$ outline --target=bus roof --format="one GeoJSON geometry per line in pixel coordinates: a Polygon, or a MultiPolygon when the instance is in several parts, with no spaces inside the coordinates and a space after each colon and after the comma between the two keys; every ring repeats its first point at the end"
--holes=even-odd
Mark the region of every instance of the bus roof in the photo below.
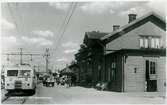
{"type": "Polygon", "coordinates": [[[8,65],[6,68],[6,70],[33,70],[30,65],[8,65]]]}

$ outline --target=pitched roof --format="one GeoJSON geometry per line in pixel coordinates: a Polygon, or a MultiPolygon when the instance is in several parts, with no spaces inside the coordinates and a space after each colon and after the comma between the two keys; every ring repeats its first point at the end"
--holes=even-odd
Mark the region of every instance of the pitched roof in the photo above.
{"type": "Polygon", "coordinates": [[[100,39],[100,38],[105,36],[106,35],[110,33],[99,32],[97,31],[93,31],[91,32],[87,32],[84,34],[88,36],[88,38],[93,39],[100,39]]]}
{"type": "Polygon", "coordinates": [[[107,34],[109,35],[105,35],[105,36],[100,38],[100,40],[104,41],[106,43],[111,41],[121,36],[137,27],[144,24],[145,23],[149,21],[153,22],[154,23],[160,27],[164,30],[166,30],[166,24],[165,19],[154,12],[151,12],[133,21],[126,25],[121,27],[117,30],[112,32],[112,33],[107,34]]]}

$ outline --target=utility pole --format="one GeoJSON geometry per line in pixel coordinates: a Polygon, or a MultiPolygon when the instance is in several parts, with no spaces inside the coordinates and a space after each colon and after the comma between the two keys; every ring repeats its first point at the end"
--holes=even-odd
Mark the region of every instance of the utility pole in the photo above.
{"type": "Polygon", "coordinates": [[[20,48],[20,62],[21,66],[23,63],[22,59],[22,55],[23,53],[22,52],[23,48],[20,48]]]}
{"type": "Polygon", "coordinates": [[[3,55],[7,55],[7,61],[11,60],[9,59],[9,55],[19,55],[20,57],[20,63],[22,66],[23,62],[23,54],[25,56],[26,55],[31,57],[30,61],[31,60],[32,62],[32,56],[41,56],[41,54],[37,54],[29,53],[23,53],[23,48],[20,48],[20,51],[15,53],[3,53],[3,55]]]}
{"type": "Polygon", "coordinates": [[[38,65],[38,74],[40,70],[39,64],[38,65]]]}
{"type": "Polygon", "coordinates": [[[44,55],[46,62],[46,72],[48,73],[49,72],[48,67],[49,61],[50,51],[49,53],[49,48],[46,48],[45,54],[44,55]]]}

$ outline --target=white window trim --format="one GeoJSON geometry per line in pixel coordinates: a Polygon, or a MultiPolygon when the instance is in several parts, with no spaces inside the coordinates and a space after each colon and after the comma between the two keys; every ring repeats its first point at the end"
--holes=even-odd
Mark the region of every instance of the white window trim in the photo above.
{"type": "Polygon", "coordinates": [[[148,48],[157,49],[161,48],[162,44],[161,46],[161,37],[157,36],[140,36],[139,41],[139,47],[142,48],[148,48]]]}

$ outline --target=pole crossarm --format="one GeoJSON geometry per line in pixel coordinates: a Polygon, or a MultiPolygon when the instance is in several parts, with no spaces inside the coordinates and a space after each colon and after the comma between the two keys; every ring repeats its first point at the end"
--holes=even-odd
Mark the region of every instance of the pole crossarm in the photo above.
{"type": "Polygon", "coordinates": [[[16,52],[4,53],[0,53],[3,55],[7,55],[7,61],[9,61],[9,56],[11,55],[15,55],[13,56],[18,55],[20,56],[20,64],[23,64],[23,60],[22,56],[30,56],[31,58],[31,62],[32,60],[32,56],[44,56],[44,54],[36,53],[29,53],[23,52],[23,47],[22,49],[21,47],[19,52],[16,52]]]}
{"type": "MultiPolygon", "coordinates": [[[[45,54],[38,54],[26,53],[21,54],[24,55],[28,55],[39,56],[43,56],[45,54]]],[[[2,53],[2,55],[20,55],[20,53],[2,53]]]]}

